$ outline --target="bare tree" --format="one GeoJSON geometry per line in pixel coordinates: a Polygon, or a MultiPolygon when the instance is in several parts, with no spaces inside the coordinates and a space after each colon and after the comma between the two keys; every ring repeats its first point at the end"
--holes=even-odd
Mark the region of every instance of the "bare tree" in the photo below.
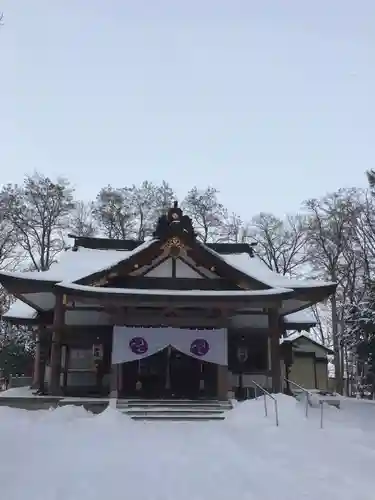
{"type": "Polygon", "coordinates": [[[26,258],[30,260],[32,269],[43,271],[47,270],[54,261],[56,256],[64,248],[63,235],[64,230],[68,228],[68,221],[71,210],[74,208],[73,191],[66,180],[59,178],[56,182],[38,173],[26,177],[22,186],[8,184],[0,193],[0,208],[3,212],[5,218],[11,225],[17,235],[19,247],[25,252],[26,258]]]}
{"type": "MultiPolygon", "coordinates": [[[[4,212],[4,208],[0,208],[0,270],[11,270],[15,268],[19,260],[19,252],[17,252],[17,235],[4,212]]],[[[9,308],[10,302],[10,297],[2,287],[0,287],[0,317],[9,308]]]]}
{"type": "Polygon", "coordinates": [[[144,240],[145,237],[151,235],[155,227],[156,222],[162,213],[164,213],[171,207],[174,195],[172,188],[165,181],[159,186],[149,181],[145,181],[139,186],[134,185],[129,189],[130,201],[133,210],[132,217],[133,229],[134,237],[139,240],[144,240]]]}
{"type": "Polygon", "coordinates": [[[311,332],[318,342],[327,347],[331,348],[333,344],[332,345],[331,324],[331,315],[329,307],[327,307],[327,304],[323,304],[319,303],[311,306],[311,310],[314,316],[317,325],[313,328],[311,332]]]}
{"type": "Polygon", "coordinates": [[[308,213],[307,253],[314,272],[323,277],[338,283],[340,287],[338,294],[331,296],[330,301],[331,306],[332,336],[334,355],[335,375],[337,383],[337,390],[342,393],[343,387],[342,347],[341,342],[343,322],[343,315],[338,305],[345,301],[351,282],[348,272],[353,272],[353,262],[349,256],[348,250],[351,246],[355,235],[355,223],[358,213],[357,192],[353,190],[339,190],[320,199],[312,199],[304,202],[308,213]]]}
{"type": "Polygon", "coordinates": [[[17,249],[18,242],[17,238],[17,234],[12,225],[8,219],[7,214],[4,207],[0,207],[0,269],[13,269],[18,264],[20,255],[17,249]]]}
{"type": "Polygon", "coordinates": [[[101,189],[96,199],[93,214],[98,224],[100,230],[106,237],[116,239],[125,239],[131,236],[132,230],[132,214],[133,212],[131,204],[129,188],[123,188],[117,189],[110,186],[101,189]]]}
{"type": "Polygon", "coordinates": [[[101,231],[109,238],[122,239],[133,238],[142,240],[153,232],[158,217],[171,206],[174,194],[170,186],[165,181],[160,185],[145,181],[139,186],[134,185],[130,187],[116,188],[109,186],[102,189],[98,195],[94,206],[93,213],[101,231]]]}
{"type": "Polygon", "coordinates": [[[301,268],[306,262],[307,258],[305,249],[307,230],[305,217],[299,215],[287,217],[283,220],[267,213],[261,213],[252,219],[252,236],[258,241],[257,251],[260,258],[266,263],[269,268],[282,275],[296,275],[301,268]]]}
{"type": "Polygon", "coordinates": [[[183,201],[182,205],[185,213],[191,217],[196,231],[203,242],[215,242],[220,241],[227,214],[225,209],[218,199],[218,192],[215,188],[209,187],[203,190],[193,187],[188,193],[183,201]]]}
{"type": "Polygon", "coordinates": [[[364,274],[368,280],[371,276],[375,267],[375,199],[373,189],[372,187],[371,190],[360,192],[359,204],[361,208],[360,212],[358,215],[355,226],[356,234],[356,238],[354,244],[354,249],[356,252],[358,257],[362,259],[364,274]]]}
{"type": "Polygon", "coordinates": [[[96,222],[93,216],[94,206],[93,202],[86,203],[82,201],[77,201],[71,215],[70,220],[69,226],[72,233],[78,236],[88,237],[95,236],[97,229],[96,222]]]}
{"type": "Polygon", "coordinates": [[[250,224],[244,223],[240,216],[235,213],[229,214],[224,210],[222,225],[218,227],[218,232],[219,234],[216,240],[217,242],[230,243],[238,243],[255,242],[252,231],[250,229],[250,224]]]}

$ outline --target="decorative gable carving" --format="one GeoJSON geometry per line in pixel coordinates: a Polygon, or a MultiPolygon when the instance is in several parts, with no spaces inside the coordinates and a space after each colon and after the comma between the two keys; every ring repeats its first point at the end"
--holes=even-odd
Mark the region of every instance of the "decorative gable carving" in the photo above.
{"type": "Polygon", "coordinates": [[[161,248],[167,252],[171,257],[176,258],[181,255],[182,252],[186,252],[187,248],[180,238],[176,237],[178,236],[173,236],[166,241],[161,248]]]}

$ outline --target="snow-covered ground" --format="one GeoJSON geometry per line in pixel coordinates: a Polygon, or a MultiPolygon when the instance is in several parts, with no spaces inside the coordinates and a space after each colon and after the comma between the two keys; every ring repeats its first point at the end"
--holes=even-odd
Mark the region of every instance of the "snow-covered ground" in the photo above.
{"type": "Polygon", "coordinates": [[[29,387],[14,387],[16,388],[11,388],[0,392],[0,397],[13,397],[17,398],[22,397],[28,398],[29,397],[33,397],[36,390],[29,387]]]}
{"type": "Polygon", "coordinates": [[[314,500],[321,498],[336,500],[373,500],[375,496],[375,405],[345,402],[343,410],[325,408],[324,429],[319,429],[319,410],[312,407],[308,421],[303,416],[303,405],[285,396],[278,396],[280,427],[275,427],[271,405],[268,418],[264,417],[262,400],[238,404],[225,421],[201,423],[165,422],[136,422],[110,408],[100,415],[93,416],[82,408],[69,406],[49,411],[23,411],[0,406],[0,440],[1,446],[0,493],[3,500],[124,500],[228,500],[233,497],[237,500],[314,500]]]}

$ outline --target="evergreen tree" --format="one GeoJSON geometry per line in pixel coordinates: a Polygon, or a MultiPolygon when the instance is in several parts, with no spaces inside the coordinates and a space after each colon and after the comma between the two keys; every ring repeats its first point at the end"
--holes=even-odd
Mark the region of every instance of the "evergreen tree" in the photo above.
{"type": "Polygon", "coordinates": [[[375,391],[375,292],[372,284],[361,300],[348,306],[345,319],[346,321],[345,343],[354,355],[358,389],[362,393],[366,386],[370,386],[369,388],[374,395],[375,391]]]}

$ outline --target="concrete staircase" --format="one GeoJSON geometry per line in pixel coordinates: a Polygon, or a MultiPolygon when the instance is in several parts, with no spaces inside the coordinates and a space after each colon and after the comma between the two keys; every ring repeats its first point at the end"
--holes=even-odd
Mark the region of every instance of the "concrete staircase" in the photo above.
{"type": "Polygon", "coordinates": [[[119,399],[117,402],[117,409],[135,420],[160,421],[205,421],[224,420],[226,412],[233,408],[230,401],[208,400],[166,400],[162,399],[158,400],[134,399],[119,399]]]}

